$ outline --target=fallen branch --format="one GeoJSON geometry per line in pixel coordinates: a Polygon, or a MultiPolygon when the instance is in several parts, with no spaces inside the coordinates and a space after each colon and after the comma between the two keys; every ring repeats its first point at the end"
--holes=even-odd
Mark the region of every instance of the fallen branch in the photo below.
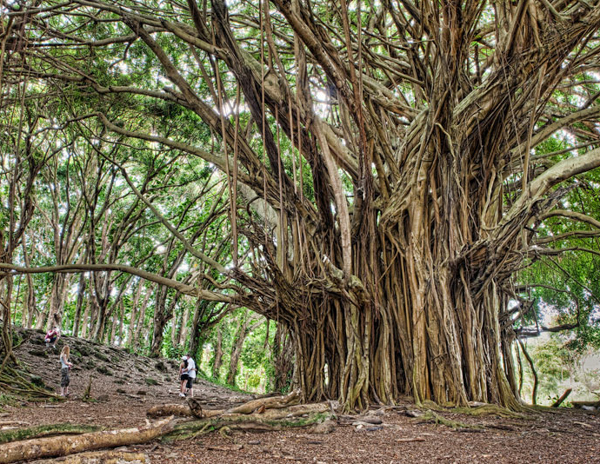
{"type": "Polygon", "coordinates": [[[401,438],[394,440],[397,442],[403,443],[416,442],[425,442],[425,438],[421,437],[415,437],[413,438],[401,438]]]}
{"type": "Polygon", "coordinates": [[[572,392],[572,388],[568,388],[555,403],[553,403],[551,407],[555,408],[559,407],[570,394],[572,392]]]}
{"type": "Polygon", "coordinates": [[[0,463],[4,464],[18,461],[71,455],[77,453],[105,448],[111,448],[133,444],[145,443],[172,431],[174,426],[173,418],[168,418],[146,427],[88,433],[75,436],[64,436],[64,435],[13,442],[0,445],[0,463]]]}
{"type": "Polygon", "coordinates": [[[150,463],[150,461],[146,455],[142,453],[123,452],[115,451],[102,451],[100,452],[96,452],[82,453],[70,456],[53,459],[32,461],[30,464],[122,464],[126,463],[137,464],[143,464],[150,463]]]}

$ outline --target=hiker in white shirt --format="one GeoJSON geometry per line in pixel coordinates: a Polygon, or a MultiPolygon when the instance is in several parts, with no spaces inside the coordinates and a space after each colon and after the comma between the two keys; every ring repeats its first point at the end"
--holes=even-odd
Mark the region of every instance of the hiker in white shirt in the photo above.
{"type": "Polygon", "coordinates": [[[187,356],[187,365],[188,373],[187,388],[187,392],[189,396],[193,398],[193,384],[196,378],[196,374],[197,370],[196,365],[194,361],[189,354],[187,356]]]}

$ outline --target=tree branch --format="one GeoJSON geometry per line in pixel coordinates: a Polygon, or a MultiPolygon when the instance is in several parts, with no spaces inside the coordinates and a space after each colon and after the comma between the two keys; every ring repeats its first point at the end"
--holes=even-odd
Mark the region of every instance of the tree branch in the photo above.
{"type": "Polygon", "coordinates": [[[74,264],[39,267],[23,267],[5,263],[0,263],[0,270],[4,270],[0,275],[4,276],[12,274],[29,274],[52,273],[69,273],[90,272],[113,271],[119,271],[135,275],[146,280],[175,289],[183,294],[211,301],[225,302],[230,303],[234,301],[233,297],[227,296],[193,287],[168,278],[126,265],[116,264],[74,264]]]}

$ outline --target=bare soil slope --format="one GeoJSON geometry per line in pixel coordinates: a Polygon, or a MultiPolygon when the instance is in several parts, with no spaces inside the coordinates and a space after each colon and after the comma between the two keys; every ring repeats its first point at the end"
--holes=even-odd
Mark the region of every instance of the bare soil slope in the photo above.
{"type": "MultiPolygon", "coordinates": [[[[126,448],[146,452],[153,463],[285,463],[294,462],[317,463],[495,463],[600,463],[600,418],[597,413],[563,408],[547,412],[531,412],[524,415],[505,417],[494,415],[479,416],[460,414],[450,410],[437,411],[437,417],[417,409],[408,403],[391,408],[374,408],[360,417],[338,416],[331,433],[309,434],[299,428],[269,433],[237,433],[229,436],[218,434],[203,435],[196,439],[169,443],[163,441],[126,448]],[[439,421],[454,421],[454,426],[444,425],[439,421]]],[[[47,352],[43,345],[43,334],[33,331],[20,332],[24,341],[16,350],[19,357],[51,388],[57,391],[60,379],[58,353],[64,342],[72,347],[74,367],[71,386],[72,396],[67,401],[42,404],[24,403],[8,407],[0,415],[0,427],[21,427],[55,423],[92,424],[115,428],[142,425],[145,421],[146,410],[154,405],[180,402],[177,392],[177,361],[151,359],[130,354],[123,350],[99,345],[85,340],[63,337],[56,352],[47,352]],[[81,397],[88,384],[92,375],[92,402],[83,401],[81,397]]],[[[205,409],[226,408],[253,398],[201,381],[196,386],[196,397],[201,400],[205,409]]]]}

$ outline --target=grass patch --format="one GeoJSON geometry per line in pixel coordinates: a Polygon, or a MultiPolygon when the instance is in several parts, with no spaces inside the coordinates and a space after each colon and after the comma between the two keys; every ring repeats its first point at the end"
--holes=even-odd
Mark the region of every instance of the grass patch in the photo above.
{"type": "Polygon", "coordinates": [[[114,375],[112,371],[110,371],[107,367],[103,366],[99,366],[97,369],[98,372],[105,375],[110,376],[114,375]]]}
{"type": "Polygon", "coordinates": [[[110,359],[104,354],[98,351],[94,351],[93,354],[96,357],[101,360],[106,362],[110,362],[110,359]]]}

